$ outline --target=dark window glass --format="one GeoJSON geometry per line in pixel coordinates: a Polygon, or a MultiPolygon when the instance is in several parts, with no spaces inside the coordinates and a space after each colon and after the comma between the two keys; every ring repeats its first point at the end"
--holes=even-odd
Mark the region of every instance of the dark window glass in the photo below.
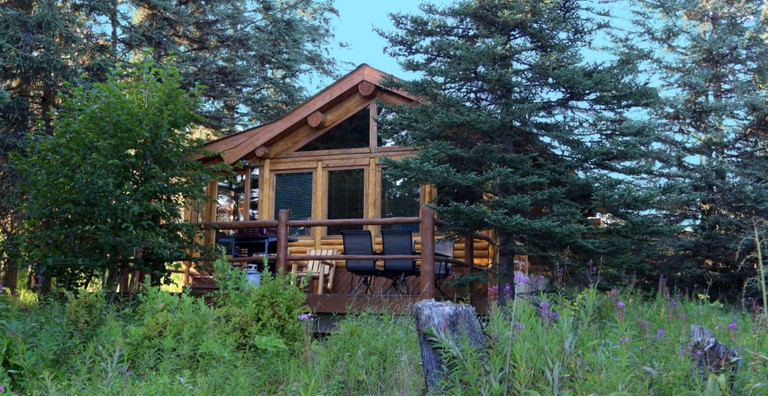
{"type": "MultiPolygon", "coordinates": [[[[356,169],[352,170],[328,171],[328,219],[351,219],[364,217],[364,169],[356,169]]],[[[341,230],[348,229],[362,229],[362,226],[328,226],[327,231],[328,235],[339,235],[341,230]]]]}
{"type": "MultiPolygon", "coordinates": [[[[417,184],[408,182],[403,179],[397,179],[384,173],[382,176],[382,201],[381,215],[383,218],[396,217],[415,217],[419,216],[419,207],[420,188],[417,184]]],[[[414,232],[419,232],[419,227],[417,223],[411,224],[401,224],[382,226],[383,229],[399,229],[410,230],[414,232]]]]}
{"type": "Polygon", "coordinates": [[[369,147],[370,110],[367,106],[356,113],[298,150],[296,151],[309,151],[361,148],[369,147]]]}
{"type": "MultiPolygon", "coordinates": [[[[311,218],[312,210],[312,173],[292,173],[288,174],[277,174],[275,180],[275,206],[274,219],[278,218],[278,214],[281,209],[289,209],[291,212],[291,219],[298,220],[306,220],[311,218]]],[[[288,231],[290,235],[309,235],[309,228],[303,227],[292,228],[288,231]]]]}
{"type": "Polygon", "coordinates": [[[251,172],[251,190],[250,195],[249,216],[250,220],[258,220],[258,214],[259,192],[259,180],[260,168],[254,168],[251,172]]]}

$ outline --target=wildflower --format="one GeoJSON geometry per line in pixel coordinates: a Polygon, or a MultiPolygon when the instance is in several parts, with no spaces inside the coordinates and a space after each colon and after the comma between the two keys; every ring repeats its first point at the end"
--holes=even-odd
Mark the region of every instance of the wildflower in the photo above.
{"type": "Polygon", "coordinates": [[[623,345],[628,343],[629,341],[628,337],[620,337],[619,340],[620,345],[623,345]]]}
{"type": "Polygon", "coordinates": [[[619,320],[623,322],[625,317],[625,311],[624,313],[625,303],[622,301],[618,301],[617,304],[617,316],[619,320]]]}
{"type": "Polygon", "coordinates": [[[666,332],[661,328],[660,327],[657,331],[657,337],[655,338],[659,339],[665,336],[666,332]]]}
{"type": "Polygon", "coordinates": [[[5,392],[5,388],[1,385],[0,386],[0,393],[5,392]]]}
{"type": "Polygon", "coordinates": [[[313,320],[312,315],[311,313],[305,313],[303,314],[299,314],[298,316],[298,320],[301,321],[309,321],[313,320]]]}
{"type": "Polygon", "coordinates": [[[687,319],[687,314],[685,313],[681,313],[679,316],[681,320],[686,321],[687,319]]]}
{"type": "Polygon", "coordinates": [[[539,309],[539,313],[542,318],[546,321],[553,320],[557,319],[559,316],[559,314],[550,310],[551,307],[549,303],[543,300],[540,304],[539,309]]]}
{"type": "Polygon", "coordinates": [[[506,284],[504,288],[504,290],[505,294],[510,295],[511,295],[512,291],[512,286],[510,284],[506,284]]]}
{"type": "Polygon", "coordinates": [[[737,324],[734,322],[730,322],[727,327],[729,331],[736,331],[737,329],[737,324]]]}
{"type": "Polygon", "coordinates": [[[640,327],[645,328],[649,327],[650,326],[650,322],[642,320],[638,320],[637,323],[640,327]]]}
{"type": "Polygon", "coordinates": [[[497,333],[493,332],[495,333],[492,333],[490,337],[492,341],[494,341],[498,340],[499,337],[497,333]]]}
{"type": "Polygon", "coordinates": [[[515,274],[514,278],[514,282],[517,283],[528,284],[530,283],[530,279],[526,276],[521,274],[515,274]]]}
{"type": "Polygon", "coordinates": [[[618,291],[615,287],[610,290],[610,295],[612,296],[616,296],[618,295],[618,291]]]}
{"type": "Polygon", "coordinates": [[[523,324],[518,322],[514,322],[513,324],[513,328],[518,328],[516,329],[522,330],[524,329],[524,325],[523,324]]]}

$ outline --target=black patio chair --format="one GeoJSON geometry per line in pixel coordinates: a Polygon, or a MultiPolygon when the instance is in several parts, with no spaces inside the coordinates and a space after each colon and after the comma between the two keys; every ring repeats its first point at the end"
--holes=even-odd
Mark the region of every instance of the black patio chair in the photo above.
{"type": "MultiPolygon", "coordinates": [[[[384,259],[384,270],[382,274],[393,282],[387,291],[401,293],[400,286],[404,287],[406,294],[410,294],[410,289],[408,281],[408,277],[417,276],[419,272],[414,259],[384,259]]],[[[409,230],[382,230],[383,255],[414,255],[412,232],[409,230]]]]}
{"type": "MultiPolygon", "coordinates": [[[[345,255],[374,255],[371,233],[367,230],[341,230],[343,240],[344,252],[345,255]]],[[[381,272],[376,269],[376,260],[346,260],[346,268],[348,272],[359,277],[359,282],[352,281],[350,292],[355,292],[361,282],[365,287],[365,293],[370,292],[371,280],[372,276],[376,276],[381,272]]]]}
{"type": "Polygon", "coordinates": [[[442,296],[446,296],[445,292],[441,289],[440,285],[445,279],[451,275],[452,269],[448,261],[441,261],[441,259],[452,259],[454,251],[454,241],[450,239],[440,239],[435,241],[434,249],[435,255],[435,286],[442,296]]]}

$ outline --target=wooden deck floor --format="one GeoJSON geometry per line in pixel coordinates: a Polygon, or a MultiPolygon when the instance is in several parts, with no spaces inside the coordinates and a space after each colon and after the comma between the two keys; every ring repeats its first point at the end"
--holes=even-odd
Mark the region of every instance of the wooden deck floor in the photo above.
{"type": "MultiPolygon", "coordinates": [[[[312,312],[320,314],[343,314],[368,310],[376,312],[409,313],[412,307],[418,300],[418,292],[421,288],[421,280],[417,277],[409,277],[409,286],[412,294],[407,295],[390,293],[388,290],[391,284],[390,280],[383,278],[375,278],[371,290],[367,293],[363,293],[361,289],[354,293],[352,289],[353,276],[341,267],[336,273],[332,290],[321,295],[313,293],[314,287],[307,287],[307,303],[312,312]]],[[[198,274],[191,279],[191,286],[194,294],[204,294],[217,289],[211,277],[202,274],[198,274]]],[[[481,315],[489,311],[489,303],[487,299],[487,293],[483,293],[483,287],[476,287],[469,299],[481,315]]],[[[454,300],[458,298],[449,285],[442,285],[447,296],[443,296],[438,292],[436,299],[454,300]]]]}

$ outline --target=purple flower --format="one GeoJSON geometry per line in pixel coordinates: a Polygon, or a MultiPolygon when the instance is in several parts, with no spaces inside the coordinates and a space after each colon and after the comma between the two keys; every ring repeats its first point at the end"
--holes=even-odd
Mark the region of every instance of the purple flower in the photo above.
{"type": "Polygon", "coordinates": [[[510,284],[506,284],[504,288],[504,292],[507,294],[511,294],[512,292],[512,286],[510,284]]]}
{"type": "Polygon", "coordinates": [[[514,282],[517,283],[528,284],[530,283],[530,279],[526,276],[521,274],[515,274],[514,278],[514,282]]]}
{"type": "Polygon", "coordinates": [[[524,325],[522,323],[514,322],[513,324],[513,328],[516,328],[520,330],[524,329],[524,325]]]}
{"type": "Polygon", "coordinates": [[[619,339],[619,343],[622,345],[627,344],[629,341],[628,337],[622,337],[620,338],[619,339]]]}
{"type": "Polygon", "coordinates": [[[617,306],[617,307],[619,310],[623,310],[625,307],[625,303],[622,301],[618,301],[617,306]]]}
{"type": "Polygon", "coordinates": [[[656,338],[659,339],[665,336],[666,332],[661,328],[660,327],[657,331],[656,338]]]}
{"type": "Polygon", "coordinates": [[[493,332],[495,333],[492,333],[490,337],[492,341],[494,341],[498,340],[499,337],[497,333],[493,332]]]}
{"type": "MultiPolygon", "coordinates": [[[[1,385],[0,386],[0,392],[5,392],[5,388],[1,385]]],[[[2,286],[1,288],[2,285],[0,285],[0,290],[2,290],[2,286]]]]}
{"type": "Polygon", "coordinates": [[[612,296],[616,296],[618,295],[618,291],[615,287],[610,290],[610,295],[612,296]]]}
{"type": "Polygon", "coordinates": [[[549,302],[543,301],[540,303],[540,308],[542,311],[545,310],[549,310],[550,306],[549,302]]]}
{"type": "Polygon", "coordinates": [[[645,328],[649,327],[650,326],[650,322],[642,320],[638,320],[637,323],[640,327],[645,328]]]}
{"type": "Polygon", "coordinates": [[[305,313],[303,314],[299,314],[298,316],[298,320],[301,321],[309,321],[313,320],[312,315],[311,313],[305,313]]]}
{"type": "Polygon", "coordinates": [[[687,321],[687,314],[685,313],[681,313],[679,316],[681,320],[685,321],[686,319],[687,321]]]}
{"type": "Polygon", "coordinates": [[[729,331],[736,331],[737,329],[737,324],[734,322],[730,322],[727,327],[729,331]]]}

